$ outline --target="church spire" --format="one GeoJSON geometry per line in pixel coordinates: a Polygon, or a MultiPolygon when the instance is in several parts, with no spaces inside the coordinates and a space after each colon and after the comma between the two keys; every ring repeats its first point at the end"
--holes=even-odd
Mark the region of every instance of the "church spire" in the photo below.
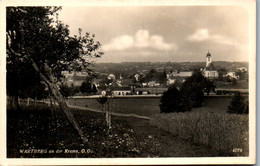
{"type": "Polygon", "coordinates": [[[206,67],[209,67],[210,66],[212,61],[210,52],[208,51],[207,55],[206,56],[206,67]]]}

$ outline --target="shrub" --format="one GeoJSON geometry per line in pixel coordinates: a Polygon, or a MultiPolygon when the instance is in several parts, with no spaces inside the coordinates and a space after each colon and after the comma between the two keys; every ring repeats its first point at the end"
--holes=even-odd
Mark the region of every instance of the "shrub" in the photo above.
{"type": "Polygon", "coordinates": [[[232,85],[236,85],[237,83],[237,79],[236,78],[232,78],[231,81],[232,85]]]}
{"type": "Polygon", "coordinates": [[[239,92],[235,94],[230,103],[228,107],[228,109],[227,113],[243,114],[247,114],[248,112],[248,103],[247,105],[244,98],[239,92]]]}
{"type": "Polygon", "coordinates": [[[149,123],[173,134],[177,137],[191,142],[196,144],[208,146],[214,150],[219,152],[219,155],[244,155],[242,156],[248,155],[248,136],[249,138],[248,129],[249,128],[248,121],[248,115],[241,115],[221,113],[203,112],[187,112],[183,113],[159,114],[154,117],[149,123]],[[238,153],[234,153],[233,150],[237,148],[242,149],[242,152],[238,153]]]}
{"type": "Polygon", "coordinates": [[[183,96],[177,88],[173,86],[172,86],[165,92],[164,92],[161,98],[160,103],[161,101],[160,108],[161,112],[167,113],[172,112],[181,112],[190,111],[191,109],[190,101],[189,101],[187,97],[183,96]]]}

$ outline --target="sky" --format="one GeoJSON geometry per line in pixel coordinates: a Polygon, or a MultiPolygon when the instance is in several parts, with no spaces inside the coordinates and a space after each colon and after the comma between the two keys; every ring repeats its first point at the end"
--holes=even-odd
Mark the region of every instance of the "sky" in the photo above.
{"type": "Polygon", "coordinates": [[[95,40],[99,41],[102,45],[101,50],[105,53],[97,62],[141,62],[145,61],[158,62],[182,62],[187,61],[200,62],[205,61],[207,52],[211,52],[213,61],[248,61],[249,38],[248,21],[248,12],[242,8],[237,6],[102,6],[89,6],[87,7],[64,7],[59,13],[59,19],[70,26],[71,35],[78,34],[78,28],[82,29],[83,33],[88,32],[95,35],[95,40]]]}

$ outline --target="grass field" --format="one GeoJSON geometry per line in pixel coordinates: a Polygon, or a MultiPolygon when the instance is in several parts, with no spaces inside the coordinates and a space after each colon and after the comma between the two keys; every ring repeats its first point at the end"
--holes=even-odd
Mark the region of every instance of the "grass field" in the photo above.
{"type": "Polygon", "coordinates": [[[7,158],[49,158],[56,157],[60,158],[81,157],[87,158],[124,157],[196,157],[201,156],[205,157],[210,156],[220,156],[219,152],[213,151],[206,146],[196,145],[191,142],[180,139],[169,132],[167,132],[149,124],[149,121],[140,119],[120,117],[112,116],[112,129],[108,132],[105,122],[105,118],[104,114],[73,109],[72,112],[77,120],[81,128],[88,139],[87,143],[83,144],[78,136],[66,118],[58,109],[54,111],[54,117],[48,107],[44,106],[37,106],[37,108],[33,107],[28,108],[24,107],[20,110],[16,111],[7,110],[7,158]]]}
{"type": "Polygon", "coordinates": [[[151,125],[153,125],[171,133],[179,138],[192,142],[196,144],[203,145],[207,146],[217,151],[222,154],[227,156],[231,155],[244,156],[248,156],[249,152],[249,133],[248,129],[249,129],[248,115],[244,115],[228,114],[224,112],[219,113],[215,112],[207,112],[196,112],[178,113],[160,114],[153,117],[151,121],[151,125]]]}
{"type": "MultiPolygon", "coordinates": [[[[149,117],[160,113],[160,109],[159,107],[160,101],[160,97],[140,97],[138,98],[115,98],[109,99],[109,105],[113,112],[129,114],[135,114],[145,116],[149,116],[149,117]]],[[[203,110],[217,112],[226,112],[229,104],[231,100],[232,96],[211,96],[209,97],[205,97],[205,107],[201,107],[200,109],[194,109],[197,110],[203,110]]],[[[85,98],[80,98],[78,99],[69,99],[69,104],[79,106],[101,110],[102,110],[102,105],[96,101],[98,100],[96,99],[85,98]]]]}
{"type": "MultiPolygon", "coordinates": [[[[150,98],[148,97],[144,97],[142,98],[115,98],[109,99],[109,102],[110,108],[113,112],[130,114],[135,114],[145,116],[153,116],[151,115],[156,114],[160,113],[159,105],[160,103],[160,97],[154,97],[150,98]]],[[[91,108],[95,109],[102,110],[102,104],[98,103],[97,99],[91,99],[87,98],[89,99],[69,99],[69,104],[79,106],[91,108]]]]}

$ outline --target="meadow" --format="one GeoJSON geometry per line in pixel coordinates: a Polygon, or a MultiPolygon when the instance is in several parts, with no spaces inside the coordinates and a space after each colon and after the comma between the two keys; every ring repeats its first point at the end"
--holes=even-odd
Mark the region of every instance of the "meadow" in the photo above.
{"type": "Polygon", "coordinates": [[[213,112],[195,112],[177,113],[161,114],[154,116],[151,121],[150,124],[160,128],[161,129],[169,132],[181,139],[189,141],[199,145],[203,145],[213,149],[223,155],[229,156],[230,155],[244,156],[248,156],[249,152],[249,141],[248,143],[249,136],[249,132],[248,130],[249,126],[248,119],[248,115],[242,115],[213,112]]]}
{"type": "MultiPolygon", "coordinates": [[[[143,116],[152,116],[152,115],[160,113],[160,109],[159,107],[160,101],[160,97],[142,97],[134,98],[128,97],[126,98],[115,98],[109,99],[109,105],[112,112],[130,114],[135,114],[143,116]]],[[[81,106],[86,108],[90,108],[100,110],[102,110],[102,105],[96,100],[98,99],[90,98],[79,98],[75,99],[69,99],[68,103],[71,105],[77,106],[81,106]]]]}
{"type": "MultiPolygon", "coordinates": [[[[115,98],[109,99],[109,105],[112,112],[128,114],[135,114],[143,116],[147,116],[150,117],[156,114],[160,113],[159,103],[160,105],[160,97],[137,97],[139,98],[129,97],[126,98],[122,97],[117,97],[119,98],[115,98]]],[[[205,98],[205,106],[201,108],[207,110],[205,111],[222,112],[226,112],[227,110],[228,105],[231,100],[232,96],[211,96],[205,98]]],[[[79,106],[87,108],[97,109],[98,110],[102,110],[102,105],[94,98],[71,98],[69,99],[68,100],[68,104],[75,106],[79,106]]]]}

